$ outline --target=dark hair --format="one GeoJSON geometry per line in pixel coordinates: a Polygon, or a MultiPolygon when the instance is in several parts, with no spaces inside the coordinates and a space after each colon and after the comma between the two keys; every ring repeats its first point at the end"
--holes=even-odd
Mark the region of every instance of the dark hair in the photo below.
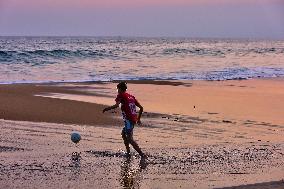
{"type": "Polygon", "coordinates": [[[120,82],[117,86],[117,88],[123,91],[126,91],[127,87],[127,86],[126,82],[120,82]]]}

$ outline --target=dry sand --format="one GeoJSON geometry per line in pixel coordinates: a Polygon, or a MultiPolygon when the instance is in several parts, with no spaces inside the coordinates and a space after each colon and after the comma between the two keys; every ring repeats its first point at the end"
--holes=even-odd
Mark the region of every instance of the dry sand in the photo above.
{"type": "Polygon", "coordinates": [[[159,82],[151,81],[129,82],[129,91],[135,95],[147,111],[143,115],[143,125],[135,128],[135,137],[140,145],[149,155],[148,161],[143,162],[134,151],[131,159],[124,158],[124,148],[120,133],[122,122],[119,118],[119,110],[104,114],[100,113],[104,106],[99,104],[113,104],[115,95],[115,83],[65,83],[49,85],[0,85],[0,123],[1,127],[0,152],[0,188],[153,188],[217,188],[237,186],[232,188],[284,188],[284,119],[284,83],[282,79],[255,80],[211,82],[200,81],[182,82],[159,82]],[[79,131],[83,139],[77,146],[70,141],[70,133],[74,130],[79,131]],[[71,154],[77,151],[80,155],[71,154]]]}

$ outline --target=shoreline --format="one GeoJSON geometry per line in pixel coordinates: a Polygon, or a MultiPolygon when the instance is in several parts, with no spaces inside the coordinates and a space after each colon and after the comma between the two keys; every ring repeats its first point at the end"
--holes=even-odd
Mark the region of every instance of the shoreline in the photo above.
{"type": "Polygon", "coordinates": [[[57,81],[24,81],[4,82],[0,83],[0,85],[50,85],[65,84],[69,83],[70,84],[92,84],[113,83],[117,83],[121,81],[124,81],[128,83],[137,84],[148,84],[167,85],[171,85],[176,86],[181,85],[185,83],[192,82],[218,82],[235,81],[239,81],[260,80],[284,80],[284,77],[280,76],[282,77],[265,77],[245,78],[226,79],[222,80],[213,80],[193,79],[194,80],[186,79],[152,79],[132,80],[98,80],[90,81],[92,80],[72,81],[63,81],[65,80],[57,81]]]}

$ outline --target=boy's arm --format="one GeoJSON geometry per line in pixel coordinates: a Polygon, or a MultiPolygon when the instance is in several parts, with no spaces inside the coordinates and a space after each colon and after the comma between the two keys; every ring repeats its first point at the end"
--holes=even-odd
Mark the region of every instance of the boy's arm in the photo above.
{"type": "Polygon", "coordinates": [[[119,102],[115,102],[117,103],[113,105],[105,108],[103,109],[103,113],[112,109],[114,109],[118,107],[119,107],[120,102],[119,104],[119,102]]]}
{"type": "Polygon", "coordinates": [[[136,106],[139,107],[139,110],[137,124],[140,125],[141,125],[141,120],[140,119],[142,115],[143,111],[143,108],[139,102],[136,102],[136,106]]]}

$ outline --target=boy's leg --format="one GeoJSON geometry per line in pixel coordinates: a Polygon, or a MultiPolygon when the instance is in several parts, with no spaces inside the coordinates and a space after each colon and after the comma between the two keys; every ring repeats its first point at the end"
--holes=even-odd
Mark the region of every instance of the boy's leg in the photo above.
{"type": "Polygon", "coordinates": [[[130,154],[130,149],[129,142],[125,133],[123,129],[121,134],[124,141],[125,146],[126,148],[127,154],[130,154]]]}
{"type": "Polygon", "coordinates": [[[122,132],[125,134],[123,135],[126,139],[127,140],[123,139],[126,141],[127,141],[128,147],[129,149],[129,142],[133,147],[137,152],[138,152],[141,157],[146,157],[145,155],[140,148],[136,142],[135,140],[134,142],[133,135],[134,123],[132,121],[126,120],[125,121],[125,126],[122,132]]]}
{"type": "Polygon", "coordinates": [[[139,154],[141,157],[145,157],[145,155],[140,148],[137,143],[133,138],[133,132],[132,132],[128,134],[127,135],[127,139],[128,141],[139,154]]]}

